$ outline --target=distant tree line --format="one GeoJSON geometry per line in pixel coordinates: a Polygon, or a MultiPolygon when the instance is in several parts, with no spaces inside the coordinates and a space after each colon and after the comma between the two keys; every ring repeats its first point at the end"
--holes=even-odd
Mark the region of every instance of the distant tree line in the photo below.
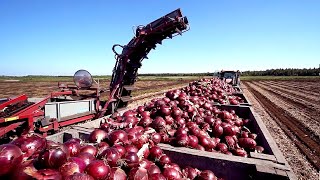
{"type": "Polygon", "coordinates": [[[283,69],[281,68],[279,69],[271,69],[260,71],[246,71],[242,72],[241,76],[319,76],[320,74],[320,68],[308,68],[310,69],[305,68],[303,69],[287,68],[283,69]]]}

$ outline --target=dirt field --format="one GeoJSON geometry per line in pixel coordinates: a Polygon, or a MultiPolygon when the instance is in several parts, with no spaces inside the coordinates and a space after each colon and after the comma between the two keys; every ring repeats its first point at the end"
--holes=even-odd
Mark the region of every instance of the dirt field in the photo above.
{"type": "Polygon", "coordinates": [[[314,80],[310,81],[304,80],[306,81],[269,81],[247,81],[243,83],[243,89],[244,91],[253,103],[254,108],[262,118],[293,170],[299,179],[316,179],[319,175],[316,170],[320,168],[320,100],[320,81],[314,80]]]}
{"type": "MultiPolygon", "coordinates": [[[[43,82],[29,81],[25,82],[25,81],[12,82],[0,81],[0,98],[16,96],[21,94],[25,94],[29,97],[44,97],[48,95],[54,91],[59,91],[58,85],[58,81],[49,81],[43,82]]],[[[180,85],[188,84],[193,79],[179,79],[174,80],[170,79],[171,80],[156,80],[158,79],[150,80],[143,80],[135,82],[135,91],[133,91],[133,96],[137,96],[142,94],[155,92],[180,85]]],[[[100,86],[107,88],[111,81],[100,81],[100,86]]],[[[73,84],[73,82],[64,82],[62,83],[69,84],[73,84]]]]}

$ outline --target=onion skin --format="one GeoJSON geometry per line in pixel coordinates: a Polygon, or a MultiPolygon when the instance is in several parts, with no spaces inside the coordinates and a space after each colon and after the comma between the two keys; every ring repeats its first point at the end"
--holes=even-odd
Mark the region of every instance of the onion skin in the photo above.
{"type": "Polygon", "coordinates": [[[257,152],[258,153],[262,153],[264,150],[265,149],[261,146],[256,146],[255,149],[257,152]]]}
{"type": "Polygon", "coordinates": [[[84,169],[80,170],[79,165],[74,162],[67,162],[65,163],[59,167],[59,170],[62,176],[64,177],[72,175],[75,173],[81,173],[85,170],[82,170],[84,169]]]}
{"type": "Polygon", "coordinates": [[[109,176],[107,180],[125,180],[127,179],[127,175],[126,175],[125,171],[124,171],[120,168],[114,168],[116,167],[112,168],[109,176]]]}
{"type": "Polygon", "coordinates": [[[148,180],[148,173],[146,169],[139,167],[135,168],[134,168],[130,170],[128,180],[148,180]]]}
{"type": "Polygon", "coordinates": [[[29,167],[30,168],[34,170],[35,171],[36,171],[35,167],[33,165],[34,160],[26,160],[28,161],[23,161],[20,165],[16,165],[18,166],[11,172],[13,173],[10,173],[10,179],[19,180],[33,180],[33,178],[24,172],[25,168],[29,167]]]}
{"type": "Polygon", "coordinates": [[[21,164],[23,159],[23,155],[21,149],[17,146],[13,144],[3,144],[5,145],[0,145],[0,162],[1,166],[0,171],[0,176],[5,175],[9,173],[13,170],[15,166],[21,164]]]}
{"type": "Polygon", "coordinates": [[[83,173],[75,173],[75,174],[65,177],[64,180],[93,180],[95,179],[91,176],[87,174],[83,173]]]}
{"type": "Polygon", "coordinates": [[[59,171],[52,169],[43,169],[37,170],[33,168],[29,167],[26,167],[24,170],[25,173],[30,176],[34,179],[45,180],[53,180],[51,179],[57,180],[61,180],[63,179],[61,173],[60,175],[59,171]]]}
{"type": "MultiPolygon", "coordinates": [[[[79,172],[82,172],[80,173],[84,172],[85,169],[87,165],[86,164],[85,160],[78,157],[72,157],[68,159],[68,162],[72,162],[76,164],[78,166],[79,172]]],[[[60,169],[62,167],[61,165],[60,169]]]]}

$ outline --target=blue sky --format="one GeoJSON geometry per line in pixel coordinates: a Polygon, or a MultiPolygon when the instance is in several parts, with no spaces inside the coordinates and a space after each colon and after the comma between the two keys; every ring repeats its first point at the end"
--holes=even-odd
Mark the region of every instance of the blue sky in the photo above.
{"type": "Polygon", "coordinates": [[[0,75],[72,75],[77,69],[86,69],[96,75],[111,74],[115,63],[114,56],[111,50],[112,45],[117,43],[125,45],[133,38],[132,25],[144,25],[178,8],[188,17],[191,30],[171,40],[166,40],[154,50],[149,53],[149,59],[143,61],[143,65],[139,73],[164,73],[211,72],[224,69],[255,70],[275,68],[309,68],[318,67],[320,62],[320,0],[205,0],[193,1],[155,0],[123,1],[99,0],[93,1],[72,0],[0,0],[0,75]]]}

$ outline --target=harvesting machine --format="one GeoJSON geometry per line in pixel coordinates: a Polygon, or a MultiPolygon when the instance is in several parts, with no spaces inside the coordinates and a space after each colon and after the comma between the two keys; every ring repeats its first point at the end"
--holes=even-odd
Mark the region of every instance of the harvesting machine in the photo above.
{"type": "Polygon", "coordinates": [[[225,82],[234,86],[240,86],[240,72],[238,69],[237,71],[231,70],[221,70],[219,73],[219,78],[225,81],[225,82]]]}
{"type": "Polygon", "coordinates": [[[148,53],[165,39],[170,39],[177,35],[180,35],[189,29],[188,21],[187,17],[183,16],[180,9],[178,9],[144,26],[140,25],[135,29],[134,36],[128,44],[123,46],[118,44],[114,45],[112,49],[115,54],[116,63],[113,72],[109,88],[102,88],[98,83],[94,81],[90,73],[84,70],[77,71],[74,76],[74,85],[59,84],[60,91],[53,92],[48,96],[42,99],[33,98],[29,98],[25,95],[21,95],[13,98],[8,98],[0,99],[0,137],[9,136],[12,132],[17,133],[25,131],[35,131],[44,135],[57,131],[63,127],[73,124],[98,118],[126,108],[132,97],[131,95],[137,76],[138,69],[142,66],[141,62],[147,58],[148,53]],[[109,93],[107,101],[101,100],[101,94],[109,93]],[[122,48],[122,52],[118,54],[116,47],[122,48]]]}

